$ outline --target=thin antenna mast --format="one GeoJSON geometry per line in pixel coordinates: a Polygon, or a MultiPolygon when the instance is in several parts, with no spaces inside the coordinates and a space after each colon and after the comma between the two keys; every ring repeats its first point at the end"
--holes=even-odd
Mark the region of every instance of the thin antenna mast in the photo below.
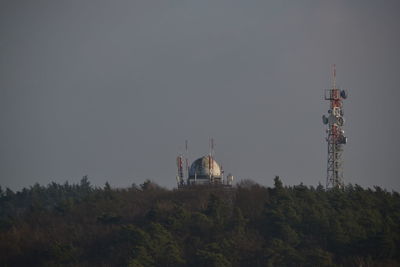
{"type": "Polygon", "coordinates": [[[214,169],[214,140],[215,139],[211,138],[211,169],[212,173],[214,169]]]}
{"type": "Polygon", "coordinates": [[[188,153],[188,140],[185,140],[185,164],[186,176],[188,179],[189,175],[189,168],[188,153]]]}
{"type": "Polygon", "coordinates": [[[336,64],[333,64],[332,69],[333,75],[332,73],[333,77],[333,89],[336,89],[336,64]]]}
{"type": "Polygon", "coordinates": [[[211,155],[213,158],[214,154],[214,140],[212,137],[210,141],[211,143],[211,155]]]}
{"type": "Polygon", "coordinates": [[[210,148],[209,155],[209,175],[210,181],[214,182],[213,181],[213,165],[214,159],[213,161],[214,147],[214,142],[213,138],[210,138],[209,145],[209,150],[210,148]]]}

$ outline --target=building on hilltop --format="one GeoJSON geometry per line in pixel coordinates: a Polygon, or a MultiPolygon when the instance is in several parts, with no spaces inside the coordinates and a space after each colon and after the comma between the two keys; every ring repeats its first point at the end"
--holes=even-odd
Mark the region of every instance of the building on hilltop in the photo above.
{"type": "MultiPolygon", "coordinates": [[[[204,156],[197,159],[189,166],[189,160],[182,154],[177,157],[177,162],[178,174],[176,178],[177,180],[178,188],[195,185],[206,185],[227,186],[231,187],[233,183],[233,177],[230,173],[228,176],[224,177],[224,171],[221,165],[214,159],[213,152],[213,141],[211,138],[210,145],[210,151],[209,155],[204,156]]],[[[187,141],[186,143],[186,156],[187,154],[187,141]]]]}

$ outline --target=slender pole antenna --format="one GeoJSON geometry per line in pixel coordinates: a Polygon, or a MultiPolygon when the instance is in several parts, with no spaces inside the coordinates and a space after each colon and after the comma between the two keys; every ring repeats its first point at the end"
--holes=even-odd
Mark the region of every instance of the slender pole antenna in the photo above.
{"type": "Polygon", "coordinates": [[[188,140],[185,140],[185,162],[186,176],[189,177],[189,169],[188,154],[188,140]]]}
{"type": "Polygon", "coordinates": [[[333,64],[332,70],[333,74],[333,88],[331,89],[336,89],[336,64],[333,64]]]}
{"type": "Polygon", "coordinates": [[[214,154],[214,140],[215,139],[211,138],[211,156],[215,155],[214,154]]]}
{"type": "Polygon", "coordinates": [[[211,158],[211,137],[209,140],[209,155],[211,158]]]}
{"type": "Polygon", "coordinates": [[[214,142],[213,138],[210,138],[209,143],[209,150],[210,148],[209,155],[209,159],[208,157],[209,162],[208,166],[209,168],[209,172],[210,180],[214,179],[213,178],[213,160],[214,146],[214,142]]]}

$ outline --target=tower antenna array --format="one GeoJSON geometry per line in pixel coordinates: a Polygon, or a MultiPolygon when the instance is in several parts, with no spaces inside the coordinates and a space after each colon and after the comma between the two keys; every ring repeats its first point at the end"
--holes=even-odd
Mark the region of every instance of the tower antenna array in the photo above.
{"type": "Polygon", "coordinates": [[[328,145],[327,172],[326,188],[343,188],[344,184],[343,177],[343,159],[342,161],[343,145],[347,144],[347,139],[344,135],[343,124],[344,126],[343,100],[347,98],[347,91],[336,88],[336,65],[333,65],[332,69],[333,83],[333,88],[325,90],[325,100],[330,101],[330,108],[328,111],[328,116],[323,115],[322,119],[324,124],[328,126],[326,131],[327,135],[326,141],[328,145]]]}

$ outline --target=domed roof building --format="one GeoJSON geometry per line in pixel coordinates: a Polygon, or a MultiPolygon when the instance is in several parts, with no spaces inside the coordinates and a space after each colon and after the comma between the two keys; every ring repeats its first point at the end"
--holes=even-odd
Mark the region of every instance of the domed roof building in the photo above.
{"type": "Polygon", "coordinates": [[[181,187],[195,185],[209,185],[232,186],[233,181],[233,177],[230,173],[225,179],[224,172],[221,165],[214,159],[212,151],[210,154],[199,158],[194,161],[189,167],[189,160],[182,155],[177,156],[177,162],[178,172],[177,179],[178,187],[181,187]],[[183,166],[185,163],[185,169],[183,166]],[[185,173],[186,175],[186,180],[185,177],[185,173]]]}
{"type": "Polygon", "coordinates": [[[192,164],[189,170],[188,184],[196,183],[201,184],[212,182],[213,183],[220,183],[222,178],[223,171],[217,162],[209,155],[196,159],[192,164]]]}

